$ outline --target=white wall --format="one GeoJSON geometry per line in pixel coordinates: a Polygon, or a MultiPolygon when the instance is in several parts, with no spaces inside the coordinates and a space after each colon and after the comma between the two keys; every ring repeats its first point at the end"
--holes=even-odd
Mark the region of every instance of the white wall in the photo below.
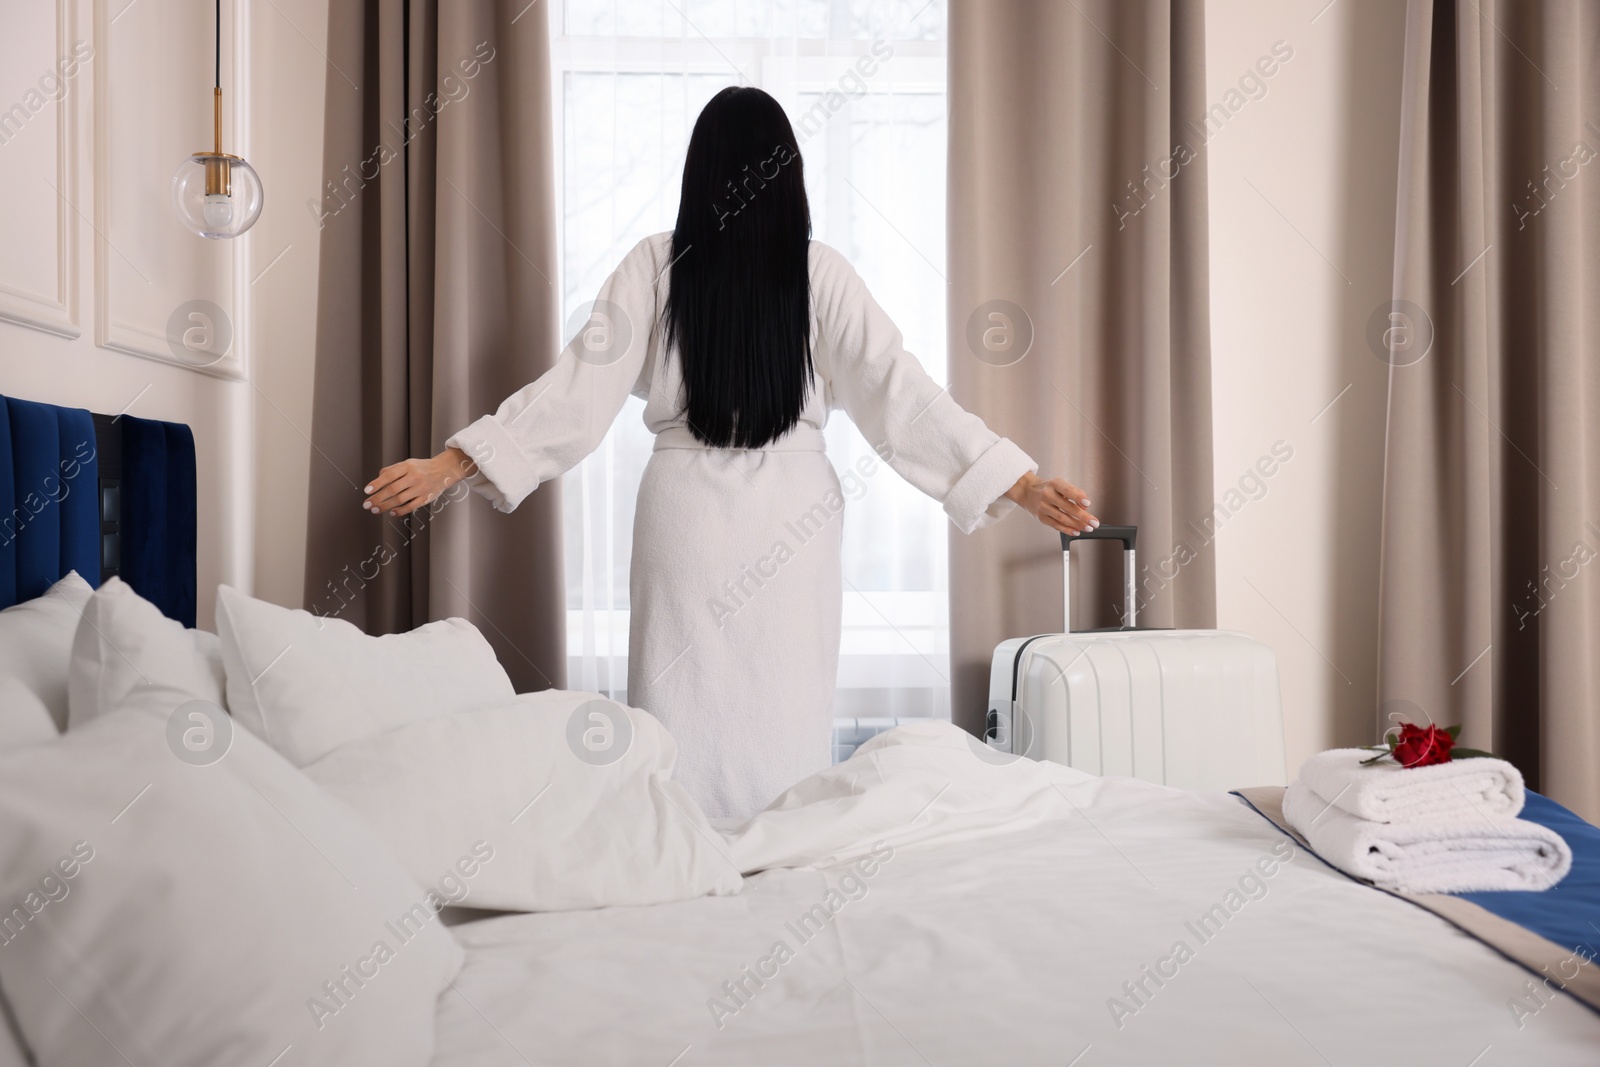
{"type": "Polygon", "coordinates": [[[303,554],[307,443],[295,428],[309,424],[311,347],[316,287],[315,225],[302,203],[315,192],[320,168],[326,0],[281,0],[266,6],[226,0],[224,7],[224,148],[250,158],[262,175],[267,193],[264,215],[253,231],[237,242],[208,242],[181,229],[170,207],[170,177],[185,153],[211,146],[211,7],[199,0],[31,0],[0,7],[0,232],[0,392],[41,401],[189,423],[196,434],[199,486],[199,576],[201,624],[210,622],[210,590],[221,580],[297,603],[303,554]],[[179,359],[166,343],[169,318],[183,302],[197,298],[214,301],[234,324],[234,340],[224,357],[203,368],[179,359]],[[77,48],[79,62],[60,83],[50,77],[77,48]],[[260,273],[286,246],[290,251],[264,275],[260,273]]]}
{"type": "Polygon", "coordinates": [[[1385,0],[1207,0],[1208,97],[1216,103],[1280,40],[1294,52],[1254,94],[1226,119],[1208,143],[1211,216],[1212,349],[1215,399],[1215,472],[1219,502],[1279,440],[1294,453],[1246,495],[1218,536],[1219,625],[1255,634],[1275,646],[1280,664],[1290,772],[1311,752],[1336,744],[1371,743],[1375,723],[1376,605],[1386,370],[1364,340],[1368,317],[1390,294],[1404,5],[1385,0]]]}
{"type": "MultiPolygon", "coordinates": [[[[305,202],[320,199],[325,95],[329,69],[326,54],[328,0],[276,0],[268,5],[255,4],[253,92],[255,155],[271,200],[255,230],[256,353],[251,378],[258,475],[254,501],[254,594],[279,604],[302,606],[304,569],[318,276],[319,226],[305,202]]],[[[355,92],[335,71],[333,85],[355,92]]]]}

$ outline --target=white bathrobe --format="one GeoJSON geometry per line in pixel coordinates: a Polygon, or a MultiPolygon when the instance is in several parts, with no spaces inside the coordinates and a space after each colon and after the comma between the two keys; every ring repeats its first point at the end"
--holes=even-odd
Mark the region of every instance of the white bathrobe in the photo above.
{"type": "Polygon", "coordinates": [[[815,380],[796,428],[761,450],[714,449],[697,442],[682,416],[682,373],[662,322],[671,258],[671,234],[661,233],[639,242],[602,286],[591,320],[550,371],[446,442],[469,453],[480,469],[472,484],[498,508],[508,512],[539,485],[557,478],[597,448],[629,394],[646,400],[644,420],[657,439],[638,494],[630,584],[629,703],[655,715],[673,734],[681,750],[675,774],[711,817],[744,819],[761,810],[787,787],[830,764],[831,716],[840,640],[842,492],[824,449],[823,427],[832,409],[843,408],[890,467],[941,504],[964,533],[998,520],[1015,506],[1002,494],[1036,465],[1022,450],[961,408],[903,347],[901,334],[842,255],[818,241],[809,246],[815,380]]]}

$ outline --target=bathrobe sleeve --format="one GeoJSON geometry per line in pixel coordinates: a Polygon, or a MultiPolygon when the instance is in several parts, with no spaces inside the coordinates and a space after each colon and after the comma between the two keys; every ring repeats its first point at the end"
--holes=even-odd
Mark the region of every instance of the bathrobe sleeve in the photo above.
{"type": "Polygon", "coordinates": [[[904,349],[900,331],[871,295],[855,270],[839,252],[814,242],[819,261],[814,276],[814,299],[833,395],[877,452],[913,486],[942,503],[952,522],[966,534],[997,521],[1017,506],[1003,495],[1026,472],[1037,471],[1039,465],[1011,441],[995,434],[976,416],[966,411],[926,373],[917,358],[904,349]]]}
{"type": "Polygon", "coordinates": [[[661,272],[655,260],[671,250],[657,238],[645,238],[629,253],[601,287],[588,324],[565,349],[551,370],[507,398],[492,415],[484,416],[446,440],[446,445],[461,448],[475,461],[479,471],[467,482],[501,511],[510,512],[533,490],[577,465],[600,444],[628,396],[640,383],[657,318],[656,280],[661,272]]]}

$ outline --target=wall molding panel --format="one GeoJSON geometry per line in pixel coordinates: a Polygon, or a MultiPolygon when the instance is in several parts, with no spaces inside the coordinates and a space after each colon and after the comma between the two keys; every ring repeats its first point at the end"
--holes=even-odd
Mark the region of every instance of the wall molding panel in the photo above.
{"type": "MultiPolygon", "coordinates": [[[[78,132],[82,127],[84,101],[89,99],[84,79],[92,63],[74,55],[74,47],[91,47],[77,37],[77,0],[54,0],[53,54],[34,57],[38,62],[22,69],[37,67],[41,75],[17,98],[0,101],[0,153],[34,153],[30,160],[47,162],[49,178],[24,161],[7,179],[6,192],[18,198],[7,209],[21,213],[36,210],[32,235],[21,236],[19,251],[53,263],[54,270],[42,269],[36,280],[45,284],[30,285],[20,279],[0,280],[0,321],[71,339],[81,335],[78,292],[78,212],[71,200],[78,189],[78,132]],[[61,94],[51,102],[47,93],[51,84],[61,86],[61,94]],[[61,63],[73,64],[73,76],[61,76],[61,63]],[[43,229],[53,220],[53,232],[47,236],[43,229]],[[54,123],[37,121],[48,114],[54,123]]],[[[0,163],[14,158],[0,155],[0,163]]]]}

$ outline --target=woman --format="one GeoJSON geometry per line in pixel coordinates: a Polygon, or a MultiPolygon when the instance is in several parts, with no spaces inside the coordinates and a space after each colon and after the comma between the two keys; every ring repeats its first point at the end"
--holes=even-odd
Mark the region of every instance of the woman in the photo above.
{"type": "Polygon", "coordinates": [[[404,516],[464,478],[503,512],[595,450],[630,392],[646,400],[644,419],[657,438],[639,490],[630,585],[629,702],[654,714],[674,736],[681,751],[676,776],[713,817],[746,819],[802,778],[828,765],[841,621],[840,482],[825,454],[822,429],[832,408],[843,408],[886,461],[912,484],[937,500],[964,533],[989,524],[1019,504],[1052,529],[1074,533],[1098,526],[1083,492],[1062,479],[1042,480],[1032,459],[956,404],[903,348],[899,332],[840,253],[813,240],[797,140],[779,103],[757,88],[727,88],[710,100],[695,124],[685,163],[676,229],[640,241],[602,286],[589,324],[547,373],[447,441],[444,453],[386,467],[367,489],[367,509],[404,516]]]}

